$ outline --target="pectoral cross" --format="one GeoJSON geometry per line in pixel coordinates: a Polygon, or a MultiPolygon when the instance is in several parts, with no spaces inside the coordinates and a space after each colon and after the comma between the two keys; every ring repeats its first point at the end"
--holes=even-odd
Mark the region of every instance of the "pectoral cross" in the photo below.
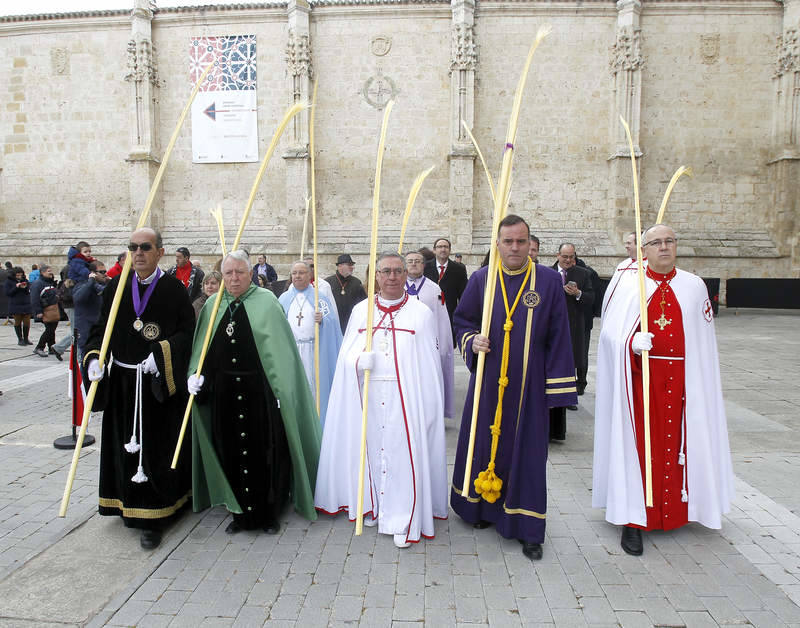
{"type": "Polygon", "coordinates": [[[303,317],[302,308],[297,315],[296,317],[298,326],[301,326],[302,319],[305,317],[303,317]]]}
{"type": "Polygon", "coordinates": [[[666,326],[672,323],[672,319],[666,319],[664,313],[665,312],[662,312],[660,318],[655,320],[654,324],[658,325],[662,331],[663,331],[666,326]]]}

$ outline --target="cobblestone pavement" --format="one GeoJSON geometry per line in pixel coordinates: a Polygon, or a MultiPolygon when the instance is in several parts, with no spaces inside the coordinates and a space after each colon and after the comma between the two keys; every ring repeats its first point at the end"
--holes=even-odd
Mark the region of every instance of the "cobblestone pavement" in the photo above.
{"type": "MultiPolygon", "coordinates": [[[[604,522],[603,513],[590,507],[593,396],[591,380],[578,412],[569,413],[567,442],[550,447],[547,539],[542,562],[532,563],[522,556],[518,543],[502,539],[491,529],[475,530],[455,517],[437,523],[436,537],[401,551],[372,527],[356,538],[351,524],[342,516],[309,523],[292,513],[285,514],[281,533],[275,537],[257,533],[224,534],[228,516],[221,508],[185,515],[155,552],[140,551],[137,536],[114,519],[96,516],[98,447],[84,449],[66,519],[56,516],[72,454],[52,448],[52,439],[70,433],[65,364],[32,355],[28,347],[17,347],[12,327],[0,327],[0,504],[0,627],[19,626],[370,626],[603,626],[713,626],[740,624],[768,627],[800,626],[800,393],[797,387],[800,313],[722,310],[717,326],[737,489],[735,504],[718,532],[692,524],[674,532],[645,534],[645,553],[640,559],[625,555],[619,547],[619,529],[604,522]]],[[[447,423],[448,461],[452,465],[459,421],[447,423]]],[[[466,370],[457,363],[457,390],[466,390],[466,370]]],[[[99,438],[98,419],[88,429],[99,438]]]]}

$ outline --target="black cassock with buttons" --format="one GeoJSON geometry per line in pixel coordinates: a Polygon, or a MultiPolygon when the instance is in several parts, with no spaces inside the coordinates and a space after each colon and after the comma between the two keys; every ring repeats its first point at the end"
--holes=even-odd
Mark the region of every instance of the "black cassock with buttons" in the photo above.
{"type": "Polygon", "coordinates": [[[212,403],[211,424],[213,444],[225,475],[242,510],[241,514],[233,514],[234,521],[243,529],[259,528],[276,521],[288,500],[291,476],[291,460],[286,436],[277,400],[263,372],[249,320],[244,307],[235,307],[231,318],[231,307],[224,315],[214,334],[203,370],[205,377],[204,386],[197,398],[197,403],[212,403]],[[236,331],[229,336],[228,330],[236,331]]]}

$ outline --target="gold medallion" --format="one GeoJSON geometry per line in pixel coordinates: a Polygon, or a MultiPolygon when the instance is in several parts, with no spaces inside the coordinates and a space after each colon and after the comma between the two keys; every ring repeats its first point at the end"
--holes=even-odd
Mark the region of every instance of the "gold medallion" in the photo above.
{"type": "Polygon", "coordinates": [[[141,331],[142,336],[147,340],[152,341],[157,339],[160,335],[160,329],[159,325],[153,322],[149,322],[144,325],[141,331]]]}
{"type": "Polygon", "coordinates": [[[525,306],[532,309],[539,305],[541,301],[539,294],[533,290],[529,290],[523,294],[522,299],[525,306]]]}

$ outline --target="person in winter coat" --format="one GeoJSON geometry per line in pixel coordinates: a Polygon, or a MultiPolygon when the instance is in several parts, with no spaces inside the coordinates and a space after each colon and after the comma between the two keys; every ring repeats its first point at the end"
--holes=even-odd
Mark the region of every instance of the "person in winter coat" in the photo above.
{"type": "Polygon", "coordinates": [[[96,259],[91,256],[91,247],[86,241],[80,241],[74,247],[70,247],[68,254],[68,278],[76,283],[83,281],[88,280],[90,271],[88,265],[96,259]]]}
{"type": "Polygon", "coordinates": [[[18,266],[13,268],[6,281],[5,290],[8,300],[8,313],[13,317],[15,330],[18,340],[18,345],[23,346],[32,344],[28,339],[30,327],[30,322],[32,311],[30,300],[30,289],[28,281],[22,268],[18,266]]]}
{"type": "Polygon", "coordinates": [[[45,328],[36,345],[33,353],[45,358],[51,353],[56,356],[59,361],[63,359],[58,351],[54,350],[56,328],[60,319],[60,313],[57,290],[52,267],[43,263],[40,267],[40,278],[31,284],[31,303],[35,318],[43,323],[45,328]],[[46,345],[48,352],[44,350],[46,345]]]}

